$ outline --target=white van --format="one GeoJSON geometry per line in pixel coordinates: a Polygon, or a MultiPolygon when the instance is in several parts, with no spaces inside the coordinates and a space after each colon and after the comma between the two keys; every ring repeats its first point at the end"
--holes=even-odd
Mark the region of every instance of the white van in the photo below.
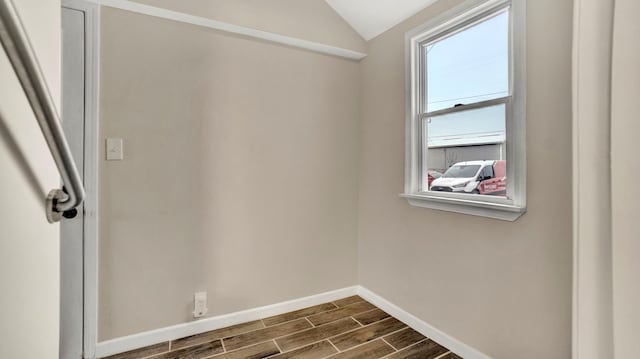
{"type": "Polygon", "coordinates": [[[481,182],[488,179],[483,177],[485,172],[493,172],[488,170],[493,168],[494,164],[499,161],[489,160],[482,160],[478,161],[470,161],[457,163],[452,166],[439,178],[433,181],[430,188],[431,191],[453,192],[464,193],[472,193],[479,194],[480,190],[478,187],[481,182]]]}

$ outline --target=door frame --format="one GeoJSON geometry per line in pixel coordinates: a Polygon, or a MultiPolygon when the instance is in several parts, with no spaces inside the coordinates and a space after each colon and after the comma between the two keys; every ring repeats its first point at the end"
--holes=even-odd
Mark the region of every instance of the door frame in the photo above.
{"type": "MultiPolygon", "coordinates": [[[[84,0],[62,0],[61,7],[83,12],[85,16],[85,88],[84,159],[84,185],[86,193],[86,198],[84,202],[83,235],[84,249],[83,258],[72,259],[82,261],[83,273],[83,308],[79,308],[75,315],[83,315],[83,337],[76,340],[82,340],[84,358],[94,358],[96,345],[98,340],[98,217],[99,206],[98,199],[99,179],[98,175],[99,155],[99,125],[100,43],[100,5],[84,0]]],[[[61,300],[65,301],[65,293],[61,293],[61,300]]]]}
{"type": "Polygon", "coordinates": [[[611,191],[601,190],[611,188],[610,154],[611,150],[611,64],[615,0],[574,0],[572,81],[573,113],[572,125],[573,145],[573,284],[572,321],[572,359],[614,358],[612,251],[611,191]],[[597,168],[605,175],[595,175],[595,164],[602,164],[597,168]]]}

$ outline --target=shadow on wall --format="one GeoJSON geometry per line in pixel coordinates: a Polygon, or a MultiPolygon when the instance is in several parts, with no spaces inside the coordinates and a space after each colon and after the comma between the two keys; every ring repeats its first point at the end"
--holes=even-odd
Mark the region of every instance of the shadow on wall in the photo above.
{"type": "Polygon", "coordinates": [[[47,191],[45,187],[38,179],[38,177],[36,173],[29,163],[24,153],[16,141],[5,121],[3,116],[0,115],[0,137],[9,154],[14,158],[24,176],[27,180],[32,191],[35,196],[43,198],[41,210],[45,211],[45,203],[44,199],[46,195],[47,191]]]}

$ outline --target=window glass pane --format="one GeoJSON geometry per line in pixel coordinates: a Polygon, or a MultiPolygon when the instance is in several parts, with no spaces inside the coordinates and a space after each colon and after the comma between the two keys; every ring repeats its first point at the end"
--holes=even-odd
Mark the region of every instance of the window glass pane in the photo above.
{"type": "Polygon", "coordinates": [[[506,151],[505,104],[430,117],[424,120],[423,126],[427,140],[423,145],[423,151],[427,152],[426,162],[428,166],[427,174],[423,180],[423,187],[432,191],[501,196],[506,196],[506,151]]]}
{"type": "Polygon", "coordinates": [[[453,35],[430,44],[425,48],[426,54],[427,112],[430,112],[453,107],[457,104],[468,104],[503,97],[509,95],[509,49],[508,40],[509,18],[508,11],[503,11],[497,15],[453,35]]]}

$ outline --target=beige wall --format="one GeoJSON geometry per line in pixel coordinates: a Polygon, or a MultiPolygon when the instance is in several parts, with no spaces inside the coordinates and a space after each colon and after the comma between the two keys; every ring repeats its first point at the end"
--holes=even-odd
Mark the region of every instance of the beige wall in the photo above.
{"type": "Polygon", "coordinates": [[[324,0],[194,0],[186,1],[164,0],[133,0],[140,3],[195,15],[266,31],[322,43],[362,52],[366,52],[367,44],[324,0]]]}
{"type": "MultiPolygon", "coordinates": [[[[49,359],[58,358],[59,308],[59,226],[48,224],[45,214],[44,200],[49,190],[59,185],[57,171],[36,121],[5,53],[0,48],[0,169],[0,197],[3,203],[0,207],[0,289],[0,358],[38,358],[49,359]]],[[[55,101],[59,104],[60,88],[59,53],[60,37],[60,2],[56,1],[21,0],[15,2],[22,20],[26,27],[55,101]]]]}
{"type": "Polygon", "coordinates": [[[637,336],[640,331],[640,312],[637,307],[640,302],[640,262],[638,258],[640,251],[640,226],[637,221],[640,210],[640,197],[635,189],[640,173],[638,166],[638,134],[640,130],[637,112],[637,103],[640,96],[640,72],[637,67],[640,62],[640,44],[636,36],[640,33],[640,24],[637,20],[637,15],[640,11],[640,3],[633,0],[616,0],[614,22],[612,88],[612,212],[613,282],[614,304],[614,342],[615,358],[640,358],[640,343],[637,336]]]}
{"type": "Polygon", "coordinates": [[[99,337],[103,340],[190,321],[194,291],[206,290],[209,295],[209,315],[214,316],[311,295],[356,284],[357,161],[360,111],[360,70],[356,62],[229,35],[188,25],[103,7],[102,22],[101,138],[124,137],[124,162],[101,162],[100,296],[99,337]]]}
{"type": "Polygon", "coordinates": [[[404,159],[405,90],[404,33],[461,1],[443,0],[369,42],[369,53],[362,66],[363,86],[363,104],[359,206],[359,275],[360,283],[441,330],[495,358],[544,358],[565,359],[570,357],[571,337],[571,222],[571,57],[572,1],[528,0],[527,73],[528,212],[514,223],[412,207],[397,195],[403,191],[404,159]]]}

